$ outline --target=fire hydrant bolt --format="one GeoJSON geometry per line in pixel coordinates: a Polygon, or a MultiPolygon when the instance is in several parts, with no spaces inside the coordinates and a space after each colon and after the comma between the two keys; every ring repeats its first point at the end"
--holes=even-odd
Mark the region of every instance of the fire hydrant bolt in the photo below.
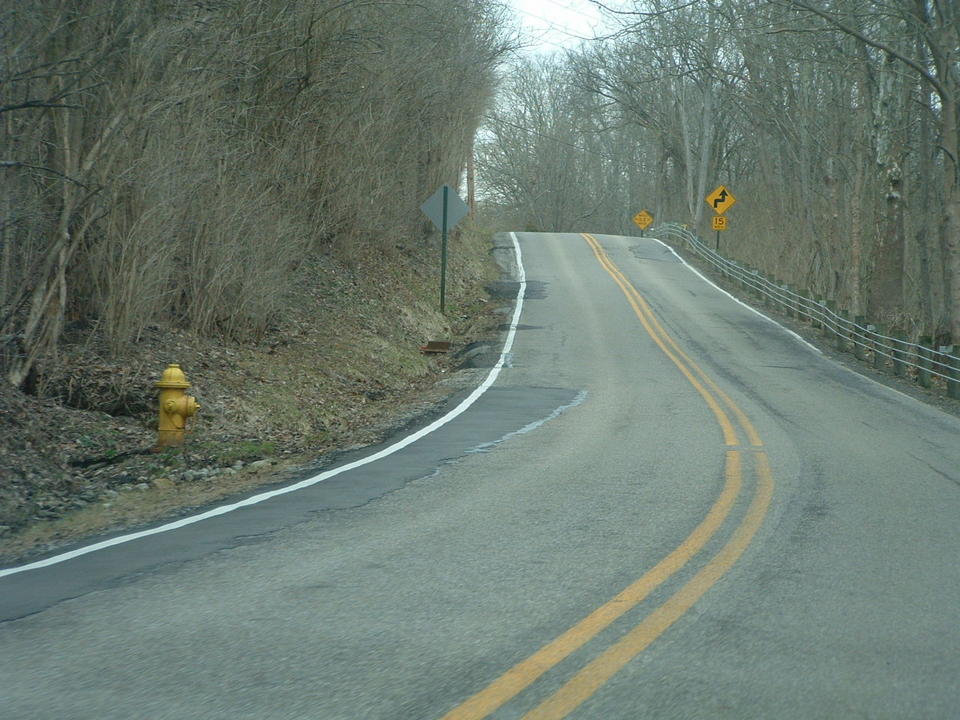
{"type": "Polygon", "coordinates": [[[154,387],[159,388],[159,427],[158,448],[183,445],[186,419],[196,414],[200,407],[195,398],[186,394],[185,390],[191,386],[178,364],[170,364],[154,387]]]}

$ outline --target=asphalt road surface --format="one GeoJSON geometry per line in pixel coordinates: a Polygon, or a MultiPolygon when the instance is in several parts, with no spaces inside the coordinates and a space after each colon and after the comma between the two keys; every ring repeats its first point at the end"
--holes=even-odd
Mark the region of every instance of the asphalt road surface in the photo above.
{"type": "MultiPolygon", "coordinates": [[[[14,719],[207,718],[399,719],[412,718],[960,718],[960,421],[847,370],[705,282],[653,239],[567,234],[518,234],[526,283],[503,283],[505,297],[521,289],[524,297],[509,350],[494,383],[472,405],[405,448],[298,490],[173,530],[146,536],[42,567],[0,575],[0,718],[14,719]]],[[[503,257],[513,256],[512,238],[499,237],[503,257]]]]}

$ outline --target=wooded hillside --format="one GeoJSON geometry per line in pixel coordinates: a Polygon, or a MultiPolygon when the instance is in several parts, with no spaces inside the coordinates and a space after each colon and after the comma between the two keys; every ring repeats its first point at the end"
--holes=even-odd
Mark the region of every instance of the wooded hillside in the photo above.
{"type": "Polygon", "coordinates": [[[511,45],[502,6],[491,0],[419,0],[415,3],[370,0],[7,0],[0,5],[0,370],[14,387],[27,385],[38,360],[55,354],[66,330],[89,334],[115,351],[155,323],[233,339],[259,336],[283,313],[306,257],[333,245],[348,254],[356,248],[391,251],[398,245],[424,243],[430,228],[418,208],[440,183],[458,184],[478,124],[492,97],[496,68],[511,45]]]}
{"type": "Polygon", "coordinates": [[[960,343],[960,193],[958,119],[960,96],[960,8],[949,0],[713,0],[689,3],[641,0],[610,16],[620,29],[604,41],[587,43],[562,57],[528,62],[513,78],[487,128],[482,151],[488,193],[521,224],[542,230],[636,232],[629,218],[645,208],[660,221],[689,223],[711,241],[710,210],[703,198],[722,183],[738,198],[722,240],[724,253],[801,288],[835,300],[840,307],[910,336],[960,343]]]}

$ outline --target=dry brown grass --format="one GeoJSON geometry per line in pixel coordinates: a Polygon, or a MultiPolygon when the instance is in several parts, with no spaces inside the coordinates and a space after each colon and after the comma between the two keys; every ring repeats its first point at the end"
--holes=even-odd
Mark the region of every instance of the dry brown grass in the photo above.
{"type": "Polygon", "coordinates": [[[483,287],[498,275],[489,255],[489,233],[473,229],[452,244],[447,316],[439,314],[436,295],[438,278],[436,239],[420,252],[354,252],[348,265],[334,250],[310,258],[306,281],[288,289],[298,300],[260,342],[217,341],[175,327],[150,327],[118,357],[104,347],[84,342],[65,346],[57,363],[47,360],[40,366],[48,401],[0,388],[0,435],[9,439],[0,449],[0,558],[52,549],[103,531],[160,519],[283,479],[283,472],[349,447],[378,442],[405,423],[434,408],[453,389],[436,381],[450,376],[457,358],[423,356],[418,347],[429,339],[453,339],[455,349],[475,340],[494,337],[501,317],[493,312],[483,287]],[[155,442],[155,382],[167,362],[180,361],[202,406],[183,449],[158,455],[146,451],[155,442]],[[267,458],[277,461],[269,468],[250,468],[249,463],[267,458]],[[247,464],[234,473],[238,461],[247,464]]]}

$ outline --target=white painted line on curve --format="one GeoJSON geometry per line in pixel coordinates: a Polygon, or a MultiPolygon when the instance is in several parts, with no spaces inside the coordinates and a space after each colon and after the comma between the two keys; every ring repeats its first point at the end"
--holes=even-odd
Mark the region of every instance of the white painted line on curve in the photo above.
{"type": "Polygon", "coordinates": [[[493,385],[510,354],[521,314],[526,287],[526,280],[519,243],[515,233],[511,232],[518,272],[519,286],[510,327],[498,360],[483,382],[452,410],[420,430],[373,454],[290,485],[252,496],[243,500],[216,508],[153,528],[115,537],[41,560],[19,566],[0,570],[0,578],[17,573],[38,569],[67,561],[80,556],[152,535],[170,531],[265,501],[274,497],[306,488],[341,474],[376,461],[398,452],[450,422],[467,410],[493,385]]]}
{"type": "Polygon", "coordinates": [[[758,310],[752,306],[741,300],[719,286],[688,263],[671,247],[659,239],[651,237],[651,239],[660,244],[676,257],[681,263],[707,283],[740,305],[760,316],[778,327],[798,341],[817,353],[823,355],[821,350],[807,341],[801,336],[758,310]]]}
{"type": "Polygon", "coordinates": [[[885,390],[907,399],[928,409],[938,409],[898,389],[885,384],[842,363],[835,359],[828,356],[820,349],[795,332],[779,323],[720,287],[688,263],[671,247],[659,239],[651,237],[651,239],[659,243],[675,256],[680,262],[706,282],[739,304],[777,326],[822,357],[832,362],[840,368],[872,383],[885,390]]]}

